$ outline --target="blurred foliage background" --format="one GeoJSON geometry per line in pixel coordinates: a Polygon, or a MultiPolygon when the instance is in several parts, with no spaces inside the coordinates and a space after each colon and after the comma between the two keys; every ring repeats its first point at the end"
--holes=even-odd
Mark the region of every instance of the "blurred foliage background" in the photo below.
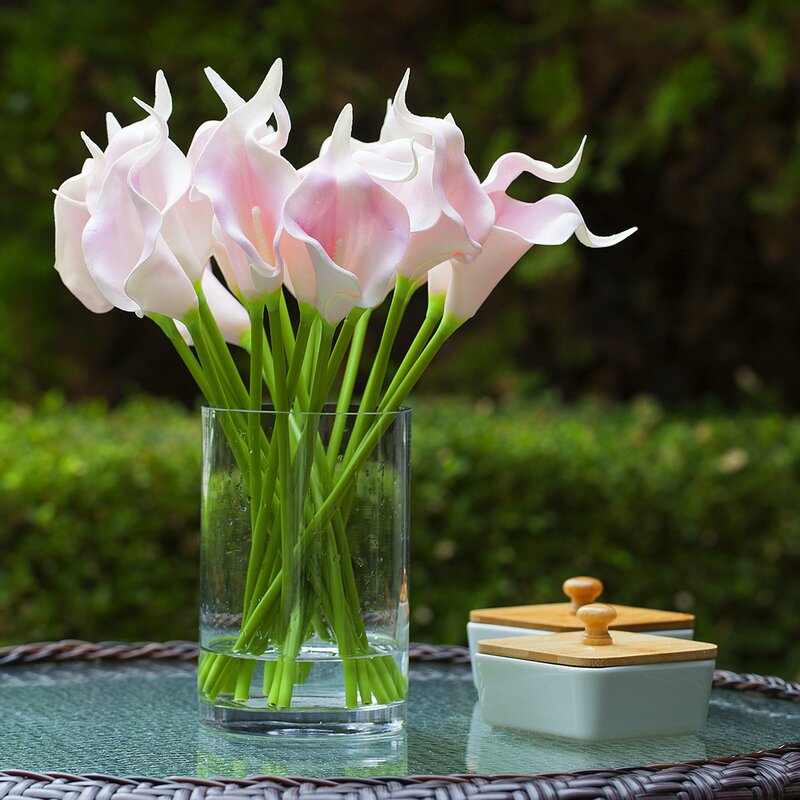
{"type": "MultiPolygon", "coordinates": [[[[151,100],[155,70],[164,68],[175,98],[171,135],[185,148],[199,123],[223,112],[201,69],[210,64],[247,97],[277,55],[285,58],[285,96],[294,128],[286,154],[297,165],[313,158],[344,102],[355,104],[357,138],[375,139],[386,104],[407,66],[413,69],[408,103],[416,113],[454,116],[465,133],[468,155],[481,178],[499,155],[515,149],[560,164],[590,135],[583,167],[563,191],[577,201],[591,230],[603,235],[638,224],[639,233],[613,250],[535,247],[446,349],[419,389],[429,395],[467,393],[483,408],[523,408],[504,422],[491,421],[469,404],[420,425],[436,441],[415,454],[415,636],[432,640],[461,639],[469,605],[551,598],[569,572],[602,571],[618,596],[646,604],[689,607],[705,616],[704,633],[727,646],[726,666],[798,674],[798,543],[798,434],[800,313],[800,50],[800,6],[792,0],[506,0],[406,0],[398,5],[361,0],[144,0],[124,2],[5,0],[0,10],[0,396],[0,473],[3,513],[0,606],[8,609],[0,640],[70,635],[122,637],[193,636],[197,463],[196,418],[169,406],[136,406],[108,414],[102,404],[65,408],[49,391],[67,399],[102,398],[113,406],[142,391],[194,404],[197,391],[154,325],[119,312],[95,317],[64,289],[53,270],[52,189],[79,170],[86,153],[78,131],[104,142],[104,113],[111,109],[124,124],[142,115],[130,97],[151,100]],[[543,391],[578,408],[541,410],[543,391]],[[179,486],[177,507],[164,508],[163,486],[179,486]],[[455,589],[481,584],[479,601],[455,589]]],[[[559,189],[520,179],[513,193],[528,201],[559,189]]],[[[425,308],[421,296],[413,304],[399,342],[410,339],[425,308]]]]}

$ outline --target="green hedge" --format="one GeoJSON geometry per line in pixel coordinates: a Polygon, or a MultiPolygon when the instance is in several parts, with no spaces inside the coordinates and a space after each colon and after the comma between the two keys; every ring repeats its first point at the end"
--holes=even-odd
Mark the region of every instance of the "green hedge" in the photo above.
{"type": "MultiPolygon", "coordinates": [[[[413,637],[433,641],[463,642],[465,619],[471,607],[558,599],[562,580],[573,573],[597,574],[607,583],[606,597],[620,602],[686,609],[698,614],[698,637],[718,642],[723,666],[800,677],[800,579],[800,421],[769,412],[695,418],[666,416],[650,401],[614,409],[588,405],[569,410],[550,405],[500,410],[488,402],[451,402],[416,405],[413,442],[412,561],[413,637]]],[[[200,449],[199,416],[162,402],[140,399],[110,413],[97,403],[73,407],[48,398],[39,408],[0,404],[0,640],[10,642],[65,637],[137,639],[195,636],[200,449]]]]}

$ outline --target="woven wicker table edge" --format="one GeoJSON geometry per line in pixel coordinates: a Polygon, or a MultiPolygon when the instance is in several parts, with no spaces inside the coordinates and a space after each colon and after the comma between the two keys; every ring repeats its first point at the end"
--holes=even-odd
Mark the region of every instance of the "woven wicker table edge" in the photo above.
{"type": "MultiPolygon", "coordinates": [[[[465,800],[472,797],[488,800],[611,800],[631,798],[679,798],[689,800],[705,798],[800,798],[800,741],[772,749],[727,758],[616,769],[530,775],[495,775],[393,776],[369,778],[253,775],[246,778],[177,776],[163,779],[149,777],[94,774],[76,775],[59,772],[38,772],[9,768],[0,770],[0,800],[162,800],[203,800],[223,796],[228,800],[301,800],[300,796],[321,800],[465,800]]],[[[184,641],[123,643],[66,640],[0,647],[0,667],[4,668],[50,661],[127,661],[141,658],[190,661],[197,658],[197,643],[184,641]]],[[[715,687],[759,694],[800,703],[800,684],[775,677],[718,670],[713,677],[715,687]]],[[[469,664],[468,647],[412,644],[409,658],[418,662],[469,664]]]]}

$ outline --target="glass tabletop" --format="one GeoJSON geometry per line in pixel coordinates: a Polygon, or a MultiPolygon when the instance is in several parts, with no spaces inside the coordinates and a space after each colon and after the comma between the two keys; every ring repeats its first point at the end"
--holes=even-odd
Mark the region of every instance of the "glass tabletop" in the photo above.
{"type": "Polygon", "coordinates": [[[134,776],[166,777],[182,775],[242,777],[255,774],[325,776],[378,776],[416,774],[531,774],[666,763],[736,755],[800,740],[800,705],[724,690],[713,691],[707,727],[696,735],[588,743],[491,728],[483,721],[468,666],[413,664],[412,668],[407,732],[386,739],[281,741],[220,733],[200,725],[196,719],[195,664],[143,661],[122,663],[55,663],[0,669],[0,713],[4,722],[0,743],[0,768],[134,776]]]}

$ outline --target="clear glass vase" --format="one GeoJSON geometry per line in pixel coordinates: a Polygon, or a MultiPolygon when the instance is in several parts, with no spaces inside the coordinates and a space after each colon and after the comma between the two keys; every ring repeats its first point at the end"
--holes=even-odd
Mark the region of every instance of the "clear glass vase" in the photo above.
{"type": "Polygon", "coordinates": [[[198,677],[201,720],[228,731],[297,737],[395,732],[404,725],[408,674],[408,521],[410,409],[375,414],[250,411],[204,408],[200,609],[201,654],[198,677]]]}

